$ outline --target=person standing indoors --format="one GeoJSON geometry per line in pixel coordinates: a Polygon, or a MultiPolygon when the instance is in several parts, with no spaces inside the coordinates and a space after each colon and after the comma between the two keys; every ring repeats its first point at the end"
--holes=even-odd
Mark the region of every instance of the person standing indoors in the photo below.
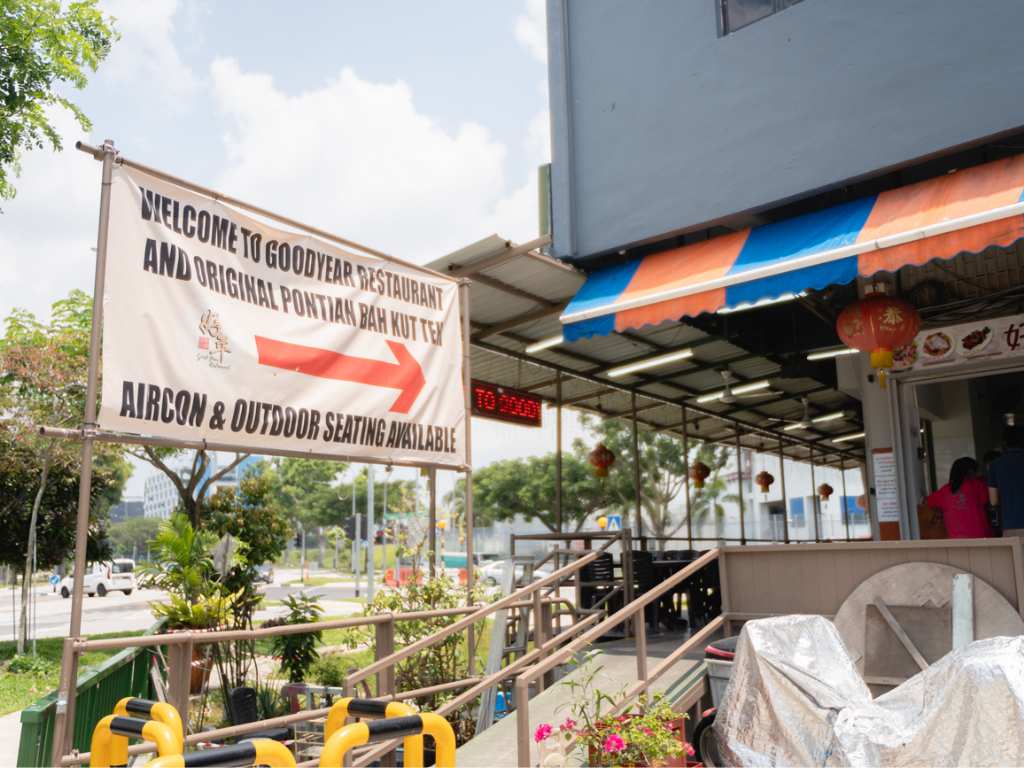
{"type": "Polygon", "coordinates": [[[941,510],[943,518],[948,538],[984,538],[993,536],[986,509],[987,496],[986,483],[979,475],[978,463],[971,457],[961,457],[954,462],[950,470],[949,482],[927,497],[926,502],[929,508],[941,510]]]}
{"type": "Polygon", "coordinates": [[[997,518],[1000,522],[1004,536],[1024,536],[1024,430],[1018,426],[1009,426],[1004,433],[1004,452],[1000,457],[993,461],[988,470],[989,499],[992,506],[997,509],[997,518]]]}

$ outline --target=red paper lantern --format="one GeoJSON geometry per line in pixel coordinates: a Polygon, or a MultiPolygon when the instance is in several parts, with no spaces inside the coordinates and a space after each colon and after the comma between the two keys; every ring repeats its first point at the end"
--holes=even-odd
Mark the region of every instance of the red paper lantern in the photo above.
{"type": "Polygon", "coordinates": [[[768,493],[770,486],[774,483],[775,479],[773,475],[766,471],[760,471],[755,477],[755,482],[764,494],[768,493]]]}
{"type": "Polygon", "coordinates": [[[836,327],[839,337],[847,346],[870,353],[872,367],[878,369],[889,369],[893,365],[893,350],[911,343],[920,328],[920,317],[916,309],[905,301],[876,292],[846,307],[838,317],[836,327]]]}
{"type": "Polygon", "coordinates": [[[615,456],[603,443],[599,443],[588,455],[588,460],[594,468],[594,474],[598,477],[608,477],[608,467],[614,464],[615,456]]]}
{"type": "Polygon", "coordinates": [[[689,468],[689,476],[696,489],[700,489],[704,487],[705,481],[710,474],[711,470],[704,462],[697,461],[689,468]]]}
{"type": "Polygon", "coordinates": [[[834,490],[832,486],[827,483],[824,483],[819,486],[817,490],[820,497],[823,501],[828,501],[829,497],[833,494],[834,490]]]}

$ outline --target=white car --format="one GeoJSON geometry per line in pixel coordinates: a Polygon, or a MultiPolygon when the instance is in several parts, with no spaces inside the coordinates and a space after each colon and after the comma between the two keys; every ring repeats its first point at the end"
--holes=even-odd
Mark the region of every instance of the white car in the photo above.
{"type": "MultiPolygon", "coordinates": [[[[104,563],[90,564],[84,578],[84,592],[91,597],[95,595],[105,597],[110,591],[121,591],[126,595],[130,595],[136,586],[134,574],[135,561],[123,558],[104,563]]],[[[58,588],[62,597],[70,598],[73,587],[73,574],[68,574],[60,583],[58,588]]]]}

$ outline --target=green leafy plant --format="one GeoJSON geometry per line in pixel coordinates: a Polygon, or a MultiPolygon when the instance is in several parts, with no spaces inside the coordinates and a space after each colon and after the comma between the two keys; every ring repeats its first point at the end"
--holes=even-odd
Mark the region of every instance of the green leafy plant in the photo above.
{"type": "Polygon", "coordinates": [[[25,674],[37,676],[46,675],[52,672],[56,666],[53,661],[39,656],[24,655],[20,655],[12,658],[6,665],[6,671],[13,674],[25,674]]]}
{"type": "Polygon", "coordinates": [[[602,668],[593,662],[594,655],[589,655],[587,664],[576,677],[570,677],[561,683],[570,691],[571,699],[566,705],[572,715],[556,728],[544,722],[535,730],[534,739],[539,745],[554,737],[559,747],[570,750],[574,747],[584,751],[587,766],[649,766],[662,765],[683,755],[693,756],[694,750],[685,740],[683,725],[686,715],[676,712],[660,694],[650,697],[640,697],[633,708],[623,713],[617,713],[617,699],[621,699],[623,690],[612,696],[595,686],[595,678],[602,668]]]}
{"type": "MultiPolygon", "coordinates": [[[[281,658],[281,671],[286,673],[290,682],[301,682],[305,680],[311,665],[319,658],[317,647],[322,637],[321,630],[299,634],[280,635],[273,638],[272,646],[274,655],[281,658]]],[[[319,619],[322,610],[316,597],[299,593],[286,598],[283,602],[288,609],[288,613],[279,619],[272,619],[264,623],[263,627],[312,623],[319,619]]]]}
{"type": "Polygon", "coordinates": [[[321,685],[331,687],[342,687],[348,674],[353,670],[353,666],[338,654],[319,657],[311,666],[309,670],[309,678],[314,682],[321,685]]]}
{"type": "Polygon", "coordinates": [[[257,701],[257,708],[259,719],[268,719],[288,713],[288,702],[281,696],[280,687],[266,680],[256,687],[257,701]]]}

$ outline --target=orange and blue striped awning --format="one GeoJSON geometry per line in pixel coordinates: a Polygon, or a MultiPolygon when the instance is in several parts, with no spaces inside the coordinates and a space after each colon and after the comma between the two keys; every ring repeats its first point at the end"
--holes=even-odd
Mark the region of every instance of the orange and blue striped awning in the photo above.
{"type": "Polygon", "coordinates": [[[631,329],[819,289],[884,272],[981,251],[990,246],[1009,246],[1024,236],[1024,155],[1018,155],[803,215],[653,254],[592,272],[561,316],[565,341],[631,329]]]}

